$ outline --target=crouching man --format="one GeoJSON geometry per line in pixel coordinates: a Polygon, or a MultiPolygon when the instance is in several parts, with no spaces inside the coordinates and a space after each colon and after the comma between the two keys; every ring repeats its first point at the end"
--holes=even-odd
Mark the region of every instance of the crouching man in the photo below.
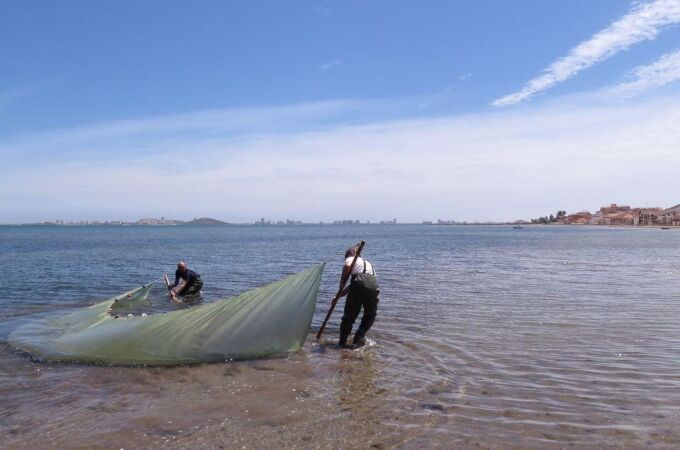
{"type": "Polygon", "coordinates": [[[175,273],[175,280],[173,285],[171,286],[170,295],[173,299],[177,299],[177,297],[189,297],[200,293],[201,288],[204,286],[199,274],[187,268],[185,261],[179,261],[177,265],[177,269],[175,273]],[[185,282],[178,286],[180,278],[185,282]]]}

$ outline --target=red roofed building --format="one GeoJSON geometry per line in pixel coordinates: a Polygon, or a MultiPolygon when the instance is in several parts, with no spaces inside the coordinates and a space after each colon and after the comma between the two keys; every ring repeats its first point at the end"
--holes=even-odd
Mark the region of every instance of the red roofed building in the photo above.
{"type": "Polygon", "coordinates": [[[608,220],[608,224],[615,225],[634,225],[638,224],[639,216],[632,211],[625,211],[605,216],[608,220]]]}
{"type": "Polygon", "coordinates": [[[583,211],[573,214],[569,215],[565,218],[564,223],[569,224],[590,224],[592,220],[593,215],[587,211],[583,211]]]}

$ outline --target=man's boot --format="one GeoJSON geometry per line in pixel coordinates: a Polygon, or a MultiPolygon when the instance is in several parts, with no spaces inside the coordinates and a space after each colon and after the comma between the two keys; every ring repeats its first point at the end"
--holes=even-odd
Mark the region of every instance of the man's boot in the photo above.
{"type": "Polygon", "coordinates": [[[365,332],[357,331],[354,336],[353,341],[353,346],[358,347],[360,347],[366,345],[366,339],[365,341],[364,336],[365,332]]]}

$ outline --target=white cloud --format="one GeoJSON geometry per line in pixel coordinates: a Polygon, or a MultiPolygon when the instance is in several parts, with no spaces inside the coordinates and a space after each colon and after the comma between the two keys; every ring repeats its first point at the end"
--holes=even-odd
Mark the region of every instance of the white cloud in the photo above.
{"type": "MultiPolygon", "coordinates": [[[[207,216],[234,221],[249,221],[260,217],[301,219],[313,221],[346,218],[377,220],[395,217],[402,222],[441,218],[464,220],[510,220],[540,216],[558,209],[576,210],[593,209],[611,201],[665,206],[680,203],[677,192],[668,188],[680,163],[679,97],[674,97],[627,105],[592,103],[580,99],[577,106],[566,100],[517,111],[512,110],[473,115],[325,127],[308,130],[252,132],[235,139],[223,133],[205,133],[205,129],[220,129],[210,114],[193,113],[194,120],[184,125],[175,118],[148,119],[123,126],[98,126],[101,130],[116,129],[118,134],[71,140],[80,158],[39,160],[5,172],[0,180],[0,223],[54,219],[133,219],[150,215],[180,218],[207,216]],[[126,154],[102,161],[89,150],[125,146],[126,154]],[[167,133],[173,126],[182,131],[169,140],[167,133]],[[165,130],[148,139],[143,130],[165,130]]],[[[34,142],[24,141],[23,150],[46,144],[45,135],[34,142]]],[[[17,151],[8,158],[22,158],[23,152],[17,151]]]]}
{"type": "Polygon", "coordinates": [[[327,70],[341,65],[345,63],[341,60],[333,60],[318,67],[322,70],[327,70]]]}
{"type": "Polygon", "coordinates": [[[201,111],[156,117],[125,120],[83,126],[61,130],[15,135],[0,141],[0,155],[3,159],[5,169],[32,164],[41,164],[53,160],[102,160],[119,159],[129,154],[154,154],[170,148],[190,148],[195,137],[205,140],[237,140],[244,135],[293,131],[322,125],[327,121],[336,122],[340,116],[370,106],[348,101],[331,101],[278,107],[246,108],[201,111]]]}
{"type": "Polygon", "coordinates": [[[555,85],[572,77],[581,71],[639,42],[656,38],[663,27],[680,22],[680,0],[656,0],[645,4],[638,4],[627,14],[588,40],[583,42],[574,48],[565,56],[552,63],[540,76],[529,81],[525,87],[519,91],[495,100],[492,104],[496,106],[512,105],[527,99],[555,85]]]}
{"type": "Polygon", "coordinates": [[[662,86],[671,83],[680,79],[680,50],[664,55],[653,63],[649,65],[637,67],[633,72],[634,79],[628,82],[622,83],[608,90],[607,93],[617,95],[632,96],[653,88],[662,86]]]}

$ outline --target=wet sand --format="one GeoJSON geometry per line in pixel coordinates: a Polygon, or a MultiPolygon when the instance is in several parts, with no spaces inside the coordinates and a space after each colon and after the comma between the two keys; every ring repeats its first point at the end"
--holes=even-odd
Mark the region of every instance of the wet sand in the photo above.
{"type": "MultiPolygon", "coordinates": [[[[375,341],[358,350],[340,350],[331,345],[318,347],[311,334],[302,352],[279,358],[172,368],[132,368],[36,363],[20,355],[12,355],[11,371],[2,375],[0,394],[3,405],[0,421],[4,448],[272,448],[471,448],[479,446],[496,448],[639,447],[651,445],[671,448],[680,445],[680,426],[678,405],[665,403],[662,385],[651,386],[649,378],[626,367],[625,362],[597,363],[575,370],[557,361],[545,360],[536,368],[511,355],[490,365],[472,359],[465,370],[414,353],[426,346],[442,346],[435,341],[403,342],[390,352],[375,341]],[[650,388],[660,395],[650,398],[642,394],[650,388]],[[602,393],[618,391],[616,398],[602,393]],[[612,372],[618,372],[618,380],[612,381],[612,372]]],[[[680,379],[676,372],[657,373],[655,378],[667,381],[666,389],[676,389],[680,379]]],[[[379,335],[379,339],[398,341],[398,336],[379,335]]]]}

